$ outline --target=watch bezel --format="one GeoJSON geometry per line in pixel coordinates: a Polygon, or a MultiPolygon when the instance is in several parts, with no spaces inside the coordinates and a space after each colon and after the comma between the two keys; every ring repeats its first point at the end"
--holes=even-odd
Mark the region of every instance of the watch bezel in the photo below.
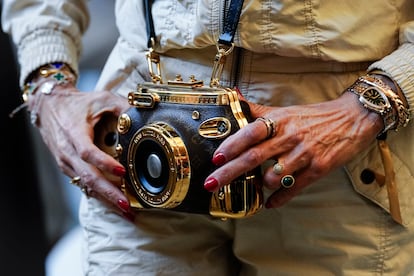
{"type": "Polygon", "coordinates": [[[359,100],[364,106],[364,107],[374,111],[382,115],[391,111],[392,107],[388,98],[383,92],[381,89],[375,86],[371,86],[366,88],[359,94],[359,100]],[[371,91],[375,91],[382,101],[381,101],[377,103],[373,102],[375,99],[372,94],[370,94],[371,91]]]}

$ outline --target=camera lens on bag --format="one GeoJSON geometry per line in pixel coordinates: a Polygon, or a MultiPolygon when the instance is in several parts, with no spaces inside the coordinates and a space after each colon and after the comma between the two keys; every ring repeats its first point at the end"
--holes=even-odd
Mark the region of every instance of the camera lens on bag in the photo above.
{"type": "Polygon", "coordinates": [[[183,201],[187,194],[190,183],[190,161],[186,147],[179,134],[169,124],[162,122],[154,122],[143,127],[136,132],[131,140],[127,163],[128,161],[129,174],[132,185],[137,195],[143,203],[151,207],[166,208],[173,208],[179,205],[183,201]]]}
{"type": "Polygon", "coordinates": [[[135,159],[136,161],[134,168],[139,182],[143,187],[144,189],[153,194],[159,194],[165,189],[168,182],[169,174],[169,167],[167,158],[163,149],[160,145],[152,140],[149,139],[144,141],[137,147],[135,159]]]}

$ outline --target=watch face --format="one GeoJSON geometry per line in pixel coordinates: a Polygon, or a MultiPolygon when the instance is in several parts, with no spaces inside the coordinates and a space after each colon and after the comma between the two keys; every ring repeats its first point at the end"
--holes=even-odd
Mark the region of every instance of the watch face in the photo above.
{"type": "Polygon", "coordinates": [[[376,87],[370,87],[366,89],[360,94],[359,100],[362,103],[368,108],[378,112],[381,113],[385,112],[391,107],[388,99],[384,93],[376,87]]]}

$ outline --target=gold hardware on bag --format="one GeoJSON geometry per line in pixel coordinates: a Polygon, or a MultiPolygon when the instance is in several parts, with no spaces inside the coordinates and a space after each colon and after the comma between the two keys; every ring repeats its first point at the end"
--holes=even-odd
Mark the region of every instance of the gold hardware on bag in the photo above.
{"type": "Polygon", "coordinates": [[[195,76],[193,75],[191,75],[189,81],[184,81],[181,76],[182,75],[177,75],[175,80],[169,81],[168,80],[168,85],[172,85],[177,86],[194,88],[197,87],[202,87],[204,84],[205,83],[201,80],[196,80],[195,76]]]}
{"type": "Polygon", "coordinates": [[[158,83],[162,84],[163,83],[162,79],[160,62],[160,58],[159,54],[154,51],[153,48],[150,48],[146,55],[148,66],[149,72],[153,83],[158,83]]]}
{"type": "Polygon", "coordinates": [[[123,134],[128,132],[132,124],[131,119],[128,114],[127,114],[124,113],[119,116],[118,121],[117,129],[120,134],[123,134]]]}
{"type": "Polygon", "coordinates": [[[128,101],[130,105],[140,108],[154,108],[155,104],[160,101],[160,96],[156,93],[147,93],[143,92],[145,93],[129,93],[128,97],[128,101]]]}
{"type": "Polygon", "coordinates": [[[207,120],[201,123],[198,129],[199,134],[203,137],[209,139],[222,139],[226,137],[230,134],[231,128],[231,123],[227,118],[223,117],[215,117],[207,120]]]}
{"type": "Polygon", "coordinates": [[[230,48],[227,49],[222,47],[222,45],[217,45],[217,52],[214,61],[211,78],[210,81],[210,87],[219,87],[220,85],[220,81],[225,63],[226,63],[227,56],[232,52],[234,48],[234,44],[232,44],[230,48]]]}

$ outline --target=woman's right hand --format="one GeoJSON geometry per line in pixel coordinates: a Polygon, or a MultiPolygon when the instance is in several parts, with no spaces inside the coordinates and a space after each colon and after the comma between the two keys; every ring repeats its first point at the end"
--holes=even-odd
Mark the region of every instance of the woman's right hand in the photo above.
{"type": "Polygon", "coordinates": [[[56,86],[51,94],[45,95],[38,92],[29,98],[29,109],[37,115],[36,123],[44,141],[56,159],[58,165],[64,173],[70,177],[80,176],[78,185],[83,188],[87,195],[101,200],[119,209],[126,218],[132,218],[128,200],[120,189],[121,179],[125,172],[125,168],[111,156],[103,151],[94,144],[94,129],[96,125],[105,115],[109,113],[117,117],[123,111],[127,109],[129,105],[126,99],[106,91],[82,93],[72,84],[67,84],[63,86],[56,86]]]}

